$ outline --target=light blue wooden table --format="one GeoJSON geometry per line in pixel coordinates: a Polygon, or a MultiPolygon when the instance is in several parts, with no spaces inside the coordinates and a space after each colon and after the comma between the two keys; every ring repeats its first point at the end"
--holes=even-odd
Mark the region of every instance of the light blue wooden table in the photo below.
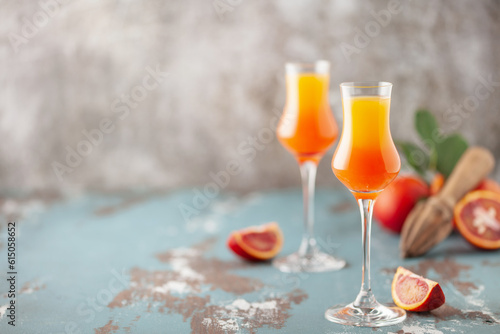
{"type": "Polygon", "coordinates": [[[361,263],[361,238],[359,216],[354,200],[347,191],[322,189],[317,192],[316,213],[316,230],[322,249],[348,260],[348,267],[338,272],[318,274],[286,274],[278,272],[269,263],[251,264],[240,261],[224,245],[230,231],[275,220],[282,228],[286,238],[282,255],[297,250],[302,231],[301,194],[298,189],[284,191],[243,195],[225,194],[217,197],[206,207],[186,221],[178,208],[192,203],[193,190],[161,193],[91,194],[65,199],[42,196],[18,197],[6,196],[1,201],[2,218],[0,234],[0,315],[0,333],[372,333],[500,333],[500,252],[477,252],[458,235],[453,235],[424,258],[403,260],[398,257],[398,237],[384,232],[375,223],[373,231],[372,254],[372,283],[375,294],[381,302],[391,302],[390,286],[395,268],[401,265],[440,282],[446,296],[446,305],[431,313],[409,314],[404,324],[376,329],[344,327],[324,320],[324,311],[331,305],[351,302],[359,291],[361,263]],[[9,220],[17,220],[16,279],[16,327],[9,326],[7,267],[7,224],[9,220]]]}

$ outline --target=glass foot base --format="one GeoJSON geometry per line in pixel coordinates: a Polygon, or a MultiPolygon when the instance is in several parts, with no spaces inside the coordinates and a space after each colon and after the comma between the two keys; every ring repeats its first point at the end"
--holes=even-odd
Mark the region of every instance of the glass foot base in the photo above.
{"type": "Polygon", "coordinates": [[[347,264],[344,260],[336,258],[330,255],[321,252],[317,252],[310,256],[300,256],[297,252],[285,257],[279,258],[273,261],[273,266],[283,272],[289,273],[298,272],[323,272],[334,271],[342,269],[347,264]]]}
{"type": "Polygon", "coordinates": [[[377,303],[376,307],[370,308],[360,308],[354,307],[352,303],[346,306],[335,306],[328,309],[325,313],[325,318],[332,322],[346,325],[368,327],[377,327],[393,325],[401,322],[406,319],[406,312],[398,307],[387,307],[377,303]]]}

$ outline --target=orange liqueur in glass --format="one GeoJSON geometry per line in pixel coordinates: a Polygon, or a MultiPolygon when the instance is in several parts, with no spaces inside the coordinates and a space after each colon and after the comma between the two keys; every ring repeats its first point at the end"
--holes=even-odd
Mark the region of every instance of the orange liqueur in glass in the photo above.
{"type": "Polygon", "coordinates": [[[338,127],[330,109],[328,95],[329,81],[329,77],[328,73],[287,73],[286,82],[287,98],[283,113],[277,132],[277,136],[283,146],[293,154],[300,163],[307,161],[313,161],[317,164],[325,153],[336,139],[338,135],[338,127]]]}
{"type": "Polygon", "coordinates": [[[297,158],[302,178],[304,209],[304,220],[305,230],[299,250],[285,257],[279,258],[273,261],[273,265],[283,272],[319,272],[339,270],[345,266],[345,261],[334,257],[319,250],[313,231],[314,217],[314,194],[316,170],[320,160],[338,136],[338,128],[329,105],[329,63],[325,61],[318,61],[314,63],[286,63],[286,100],[283,112],[277,131],[277,136],[282,145],[297,158]]]}
{"type": "Polygon", "coordinates": [[[344,116],[344,125],[341,139],[332,162],[333,172],[340,181],[359,198],[375,198],[398,174],[400,167],[400,159],[391,137],[389,122],[390,97],[380,96],[356,96],[343,100],[344,116]]]}
{"type": "Polygon", "coordinates": [[[341,83],[341,88],[344,120],[341,138],[332,161],[332,168],[335,175],[352,193],[356,199],[360,208],[362,228],[362,271],[361,288],[354,302],[347,305],[337,305],[330,308],[325,312],[326,319],[339,324],[356,326],[375,327],[394,325],[405,320],[406,314],[404,310],[390,306],[385,306],[377,302],[371,288],[370,271],[370,247],[372,215],[376,197],[398,174],[400,167],[400,158],[392,139],[390,131],[389,118],[392,84],[387,82],[341,83]]]}

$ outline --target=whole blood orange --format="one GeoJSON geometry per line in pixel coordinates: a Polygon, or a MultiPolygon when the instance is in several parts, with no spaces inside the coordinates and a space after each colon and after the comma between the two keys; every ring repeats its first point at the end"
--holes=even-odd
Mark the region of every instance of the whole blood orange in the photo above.
{"type": "Polygon", "coordinates": [[[475,190],[487,190],[500,194],[500,186],[495,180],[491,179],[484,179],[476,188],[475,190]]]}
{"type": "Polygon", "coordinates": [[[274,222],[258,226],[253,226],[240,230],[232,232],[227,241],[228,247],[236,254],[245,259],[254,261],[265,260],[269,260],[278,254],[282,247],[283,243],[283,236],[278,224],[274,222]]]}
{"type": "Polygon", "coordinates": [[[402,267],[398,267],[397,271],[393,279],[391,292],[394,301],[397,306],[409,311],[419,312],[430,311],[439,307],[445,303],[445,297],[439,283],[422,277],[402,267]]]}
{"type": "MultiPolygon", "coordinates": [[[[500,194],[500,184],[494,180],[492,179],[486,178],[480,182],[474,190],[487,190],[495,192],[500,194]]],[[[431,196],[436,194],[440,191],[444,184],[445,180],[443,175],[439,173],[436,173],[431,183],[430,188],[430,194],[431,196]]]]}
{"type": "Polygon", "coordinates": [[[420,177],[408,175],[399,176],[378,196],[374,210],[374,216],[379,223],[384,227],[389,230],[396,233],[400,233],[404,222],[406,218],[417,202],[422,198],[429,196],[429,187],[420,177]]]}
{"type": "Polygon", "coordinates": [[[440,173],[436,173],[433,178],[430,185],[430,195],[432,196],[436,194],[440,191],[444,184],[445,180],[444,176],[440,173]]]}
{"type": "Polygon", "coordinates": [[[492,250],[500,248],[500,194],[495,192],[484,190],[478,190],[469,193],[457,203],[454,209],[454,215],[457,228],[465,239],[475,246],[483,249],[492,250]]]}

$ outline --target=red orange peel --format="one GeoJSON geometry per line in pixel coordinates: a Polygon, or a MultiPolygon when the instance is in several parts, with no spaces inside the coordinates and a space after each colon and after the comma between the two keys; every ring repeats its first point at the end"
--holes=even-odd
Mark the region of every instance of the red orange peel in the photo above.
{"type": "Polygon", "coordinates": [[[281,250],[283,243],[283,236],[278,224],[274,222],[258,226],[254,226],[232,232],[229,237],[227,243],[228,247],[236,254],[244,259],[256,261],[261,260],[268,260],[276,256],[281,250]]]}
{"type": "Polygon", "coordinates": [[[434,310],[445,303],[445,297],[439,283],[425,278],[414,273],[402,267],[398,267],[397,271],[394,277],[391,290],[393,299],[396,305],[406,310],[416,312],[421,312],[434,310]]]}

